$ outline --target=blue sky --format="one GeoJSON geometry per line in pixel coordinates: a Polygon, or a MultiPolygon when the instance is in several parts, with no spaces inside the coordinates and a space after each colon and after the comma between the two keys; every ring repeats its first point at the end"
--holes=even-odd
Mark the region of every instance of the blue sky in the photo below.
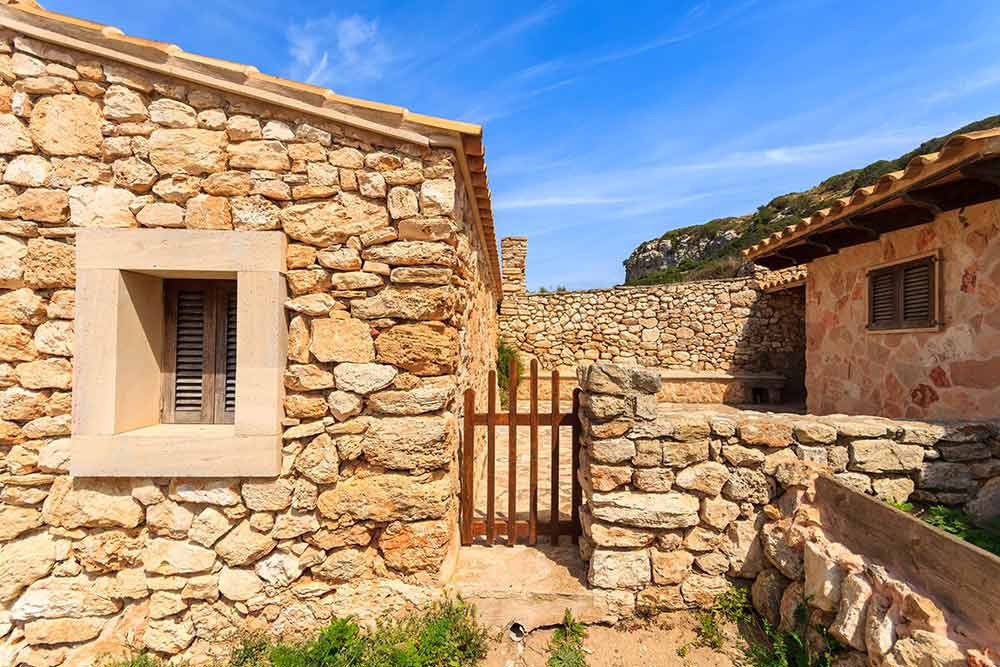
{"type": "Polygon", "coordinates": [[[529,236],[528,286],[601,287],[623,281],[622,261],[637,243],[674,228],[747,212],[776,195],[809,187],[830,174],[905,152],[923,140],[1000,111],[1000,2],[968,0],[940,1],[758,0],[733,1],[663,0],[657,3],[553,2],[326,2],[299,0],[175,0],[168,2],[101,0],[41,0],[48,9],[115,25],[131,34],[175,43],[190,51],[255,65],[263,71],[328,86],[341,93],[405,106],[414,111],[480,123],[486,127],[487,156],[498,234],[529,236]]]}

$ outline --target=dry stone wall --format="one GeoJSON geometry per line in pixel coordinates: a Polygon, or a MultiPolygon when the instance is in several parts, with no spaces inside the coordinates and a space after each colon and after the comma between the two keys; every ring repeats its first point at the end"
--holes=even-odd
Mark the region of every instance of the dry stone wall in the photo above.
{"type": "MultiPolygon", "coordinates": [[[[500,308],[500,336],[524,354],[536,358],[544,369],[571,368],[584,361],[605,361],[696,373],[738,374],[772,372],[785,376],[792,390],[803,383],[805,350],[804,297],[801,289],[772,293],[764,292],[752,278],[642,287],[625,287],[577,292],[515,294],[509,291],[500,308]]],[[[707,401],[734,398],[737,402],[749,397],[714,395],[705,390],[707,401]]]]}
{"type": "Polygon", "coordinates": [[[131,646],[205,665],[226,648],[217,642],[238,627],[292,636],[326,623],[332,614],[355,615],[364,622],[435,597],[456,556],[457,398],[467,385],[483,390],[496,335],[488,262],[451,150],[422,148],[128,68],[0,31],[0,583],[0,664],[83,667],[131,646]],[[67,475],[71,418],[72,392],[75,230],[88,227],[117,228],[157,227],[286,232],[289,333],[282,473],[277,479],[74,479],[67,475]]]}
{"type": "Polygon", "coordinates": [[[982,519],[1000,515],[1000,423],[990,422],[934,424],[863,417],[820,417],[749,412],[667,411],[655,402],[662,378],[657,370],[600,363],[580,366],[583,447],[580,474],[584,493],[582,554],[589,563],[589,584],[596,588],[631,592],[640,614],[708,606],[730,585],[728,577],[755,580],[755,591],[766,588],[773,607],[776,587],[804,577],[803,540],[788,544],[790,516],[818,471],[827,471],[851,489],[897,502],[913,499],[963,505],[982,519]]]}

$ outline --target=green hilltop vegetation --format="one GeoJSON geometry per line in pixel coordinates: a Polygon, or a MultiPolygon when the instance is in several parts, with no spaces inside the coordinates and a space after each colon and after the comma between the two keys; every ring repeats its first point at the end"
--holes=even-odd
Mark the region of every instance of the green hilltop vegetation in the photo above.
{"type": "Polygon", "coordinates": [[[761,206],[752,214],[714,219],[702,224],[670,230],[658,238],[640,245],[624,263],[627,270],[627,285],[646,285],[734,277],[739,273],[744,264],[740,251],[781,229],[830,205],[837,199],[851,194],[857,189],[873,184],[883,175],[900,170],[915,156],[938,151],[949,138],[960,133],[1000,127],[1000,115],[994,115],[966,125],[944,136],[927,140],[914,149],[893,160],[879,160],[859,169],[855,169],[831,176],[809,190],[781,195],[761,206]],[[676,262],[665,261],[660,268],[635,267],[638,255],[645,249],[665,241],[704,249],[699,251],[675,253],[682,258],[676,262]]]}

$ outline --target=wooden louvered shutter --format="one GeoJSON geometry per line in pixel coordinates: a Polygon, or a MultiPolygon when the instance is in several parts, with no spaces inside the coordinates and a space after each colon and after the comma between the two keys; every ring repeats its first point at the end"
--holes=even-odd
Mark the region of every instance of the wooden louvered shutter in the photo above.
{"type": "Polygon", "coordinates": [[[894,268],[890,268],[871,273],[869,277],[869,328],[891,328],[897,326],[898,320],[898,306],[896,278],[894,268]]]}
{"type": "Polygon", "coordinates": [[[907,328],[921,328],[933,326],[935,319],[934,296],[934,267],[933,258],[927,258],[901,266],[900,277],[902,304],[901,311],[902,327],[907,328]]]}
{"type": "Polygon", "coordinates": [[[212,280],[167,280],[165,284],[165,338],[162,419],[163,423],[233,423],[235,410],[236,352],[236,290],[234,281],[212,280]]]}
{"type": "Polygon", "coordinates": [[[937,323],[936,306],[935,257],[926,257],[921,259],[875,270],[869,273],[869,329],[882,330],[930,328],[937,323]]]}

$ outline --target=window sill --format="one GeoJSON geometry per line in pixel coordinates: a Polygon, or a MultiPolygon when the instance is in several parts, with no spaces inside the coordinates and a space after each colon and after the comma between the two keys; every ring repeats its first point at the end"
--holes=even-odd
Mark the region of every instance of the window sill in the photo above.
{"type": "Polygon", "coordinates": [[[874,335],[891,334],[922,333],[936,333],[941,331],[945,328],[943,324],[939,324],[931,327],[915,328],[874,329],[866,329],[866,333],[874,335]]]}
{"type": "Polygon", "coordinates": [[[158,424],[112,435],[73,435],[70,475],[80,477],[275,477],[281,472],[281,434],[239,434],[232,424],[207,425],[201,424],[158,424]]]}

